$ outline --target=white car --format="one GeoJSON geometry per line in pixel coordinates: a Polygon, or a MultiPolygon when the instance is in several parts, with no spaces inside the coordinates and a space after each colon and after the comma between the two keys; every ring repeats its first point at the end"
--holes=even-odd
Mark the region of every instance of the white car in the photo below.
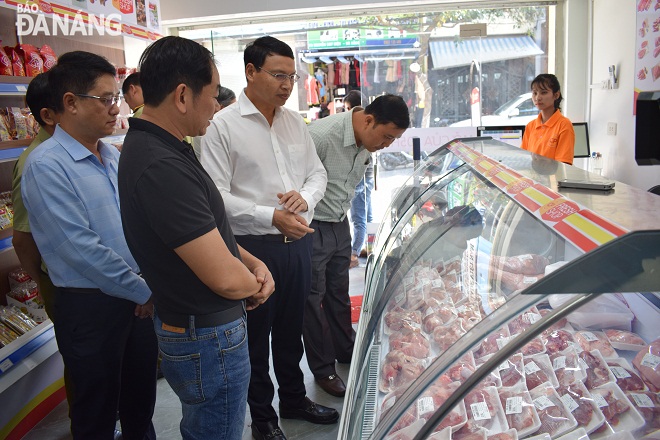
{"type": "MultiPolygon", "coordinates": [[[[509,101],[500,107],[491,115],[485,115],[481,117],[481,126],[496,126],[525,125],[538,116],[538,110],[532,101],[532,92],[521,95],[509,101]]],[[[471,119],[466,119],[449,125],[453,127],[464,127],[472,125],[471,119]]]]}

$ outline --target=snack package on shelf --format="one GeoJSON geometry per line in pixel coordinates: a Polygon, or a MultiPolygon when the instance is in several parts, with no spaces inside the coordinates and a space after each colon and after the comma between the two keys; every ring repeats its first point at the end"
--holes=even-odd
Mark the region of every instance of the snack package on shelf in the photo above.
{"type": "Polygon", "coordinates": [[[0,202],[0,230],[3,230],[9,228],[13,225],[13,209],[11,205],[4,202],[0,202]]]}
{"type": "Polygon", "coordinates": [[[20,336],[26,333],[38,325],[34,320],[22,312],[17,308],[13,306],[4,306],[0,311],[0,322],[15,332],[20,336]]]}
{"type": "Polygon", "coordinates": [[[8,273],[8,278],[10,290],[13,289],[22,284],[32,280],[26,271],[21,268],[16,268],[8,273]]]}
{"type": "Polygon", "coordinates": [[[10,328],[5,325],[0,321],[0,348],[6,346],[18,338],[19,334],[14,331],[10,328]]]}
{"type": "Polygon", "coordinates": [[[11,60],[10,58],[2,46],[0,46],[0,75],[7,76],[13,76],[13,72],[12,67],[11,60]]]}
{"type": "Polygon", "coordinates": [[[57,62],[57,57],[55,53],[52,48],[48,45],[44,44],[39,49],[39,53],[43,61],[43,71],[46,72],[53,68],[57,62]]]}
{"type": "Polygon", "coordinates": [[[16,307],[29,316],[37,323],[41,323],[48,319],[42,299],[38,292],[37,284],[31,280],[15,287],[8,292],[6,297],[8,305],[11,305],[16,307]]]}
{"type": "Polygon", "coordinates": [[[16,49],[20,56],[22,56],[25,70],[26,76],[30,77],[34,77],[38,75],[43,72],[43,60],[40,55],[38,50],[35,46],[28,44],[20,44],[22,45],[17,45],[17,49],[16,49]]]}
{"type": "Polygon", "coordinates": [[[22,58],[16,48],[8,46],[4,46],[4,50],[10,59],[13,73],[13,76],[26,76],[25,68],[23,62],[22,58]]]}

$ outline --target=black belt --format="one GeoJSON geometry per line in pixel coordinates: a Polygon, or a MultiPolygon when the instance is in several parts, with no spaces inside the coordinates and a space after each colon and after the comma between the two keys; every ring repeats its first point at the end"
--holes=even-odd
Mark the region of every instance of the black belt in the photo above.
{"type": "Polygon", "coordinates": [[[296,240],[281,234],[266,234],[264,235],[244,235],[236,236],[237,239],[247,239],[257,241],[277,242],[282,243],[292,243],[296,240]]]}
{"type": "Polygon", "coordinates": [[[232,322],[244,316],[244,309],[242,303],[229,309],[209,314],[199,315],[188,315],[170,314],[159,309],[157,312],[160,319],[168,325],[183,328],[190,328],[191,318],[192,318],[195,328],[215,327],[232,322]]]}

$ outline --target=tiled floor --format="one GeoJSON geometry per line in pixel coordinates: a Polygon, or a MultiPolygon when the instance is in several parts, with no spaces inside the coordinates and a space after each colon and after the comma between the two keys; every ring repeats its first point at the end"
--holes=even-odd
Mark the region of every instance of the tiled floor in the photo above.
{"type": "MultiPolygon", "coordinates": [[[[181,419],[181,406],[177,397],[164,379],[158,380],[157,401],[153,420],[157,435],[159,440],[176,440],[181,439],[178,425],[181,419]]],[[[25,440],[67,440],[72,438],[69,432],[68,405],[64,402],[57,407],[22,439],[25,440]]],[[[337,439],[338,424],[330,425],[316,425],[296,420],[281,420],[280,425],[288,439],[296,439],[333,440],[337,439]]],[[[343,399],[331,396],[317,386],[304,358],[300,363],[305,375],[305,383],[308,397],[315,402],[337,409],[341,413],[343,399]]],[[[364,287],[364,259],[361,259],[361,267],[350,270],[350,296],[361,295],[364,287]]],[[[243,440],[251,440],[249,408],[243,433],[243,440]]],[[[337,364],[337,373],[346,381],[348,377],[349,365],[337,364]]],[[[276,395],[273,404],[274,408],[278,411],[279,401],[276,395]]]]}

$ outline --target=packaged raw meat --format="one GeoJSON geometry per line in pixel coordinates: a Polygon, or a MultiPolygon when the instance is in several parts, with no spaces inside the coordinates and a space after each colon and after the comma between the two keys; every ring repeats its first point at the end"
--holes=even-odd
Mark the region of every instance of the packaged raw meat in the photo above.
{"type": "Polygon", "coordinates": [[[543,278],[544,274],[530,275],[515,274],[510,272],[502,271],[498,272],[501,282],[502,287],[510,292],[514,292],[525,289],[535,283],[542,278],[543,278]]]}
{"type": "Polygon", "coordinates": [[[398,350],[409,356],[415,357],[419,359],[424,359],[428,357],[430,353],[430,344],[427,338],[422,333],[415,331],[405,329],[401,331],[392,333],[389,337],[389,347],[390,351],[398,350]]]}
{"type": "Polygon", "coordinates": [[[571,347],[581,350],[581,348],[574,338],[571,332],[561,329],[557,330],[554,330],[548,333],[544,332],[541,337],[546,347],[547,354],[553,354],[571,347]]]}
{"type": "Polygon", "coordinates": [[[487,431],[487,435],[491,435],[503,432],[509,429],[505,414],[498,395],[497,388],[493,387],[485,387],[476,389],[467,394],[464,400],[465,405],[468,416],[467,424],[462,428],[472,433],[477,432],[481,427],[487,431]]]}
{"type": "Polygon", "coordinates": [[[542,318],[542,317],[539,311],[536,307],[532,307],[527,311],[521,314],[515,318],[508,324],[509,330],[511,335],[516,335],[526,330],[542,318]]]}
{"type": "Polygon", "coordinates": [[[557,438],[556,440],[589,440],[589,437],[587,433],[584,429],[585,428],[578,428],[573,431],[569,432],[569,433],[557,438]]]}
{"type": "Polygon", "coordinates": [[[590,352],[585,350],[579,353],[580,362],[586,372],[587,376],[585,382],[586,387],[590,390],[610,382],[615,383],[616,379],[604,359],[600,354],[598,350],[594,350],[590,352]]]}
{"type": "Polygon", "coordinates": [[[482,317],[479,306],[479,304],[471,301],[465,301],[455,309],[458,317],[464,320],[465,329],[468,330],[475,326],[479,322],[481,321],[482,317]]]}
{"type": "Polygon", "coordinates": [[[524,359],[524,366],[526,382],[526,385],[529,390],[533,389],[546,382],[550,382],[555,387],[559,386],[559,384],[549,357],[547,354],[543,354],[525,358],[524,359]]]}
{"type": "Polygon", "coordinates": [[[518,432],[514,429],[510,429],[501,433],[490,435],[487,436],[487,440],[516,440],[520,437],[518,437],[518,432]]]}
{"type": "Polygon", "coordinates": [[[640,336],[634,333],[626,331],[614,329],[606,329],[604,332],[610,343],[616,350],[638,351],[644,347],[646,343],[640,336]]]}
{"type": "Polygon", "coordinates": [[[531,397],[529,393],[524,386],[518,386],[509,388],[505,387],[499,389],[499,396],[509,427],[518,430],[518,437],[523,437],[537,431],[541,423],[531,397]]]}
{"type": "Polygon", "coordinates": [[[546,349],[545,345],[540,337],[536,337],[528,343],[521,348],[521,353],[525,356],[531,356],[545,353],[546,349]]]}
{"type": "Polygon", "coordinates": [[[451,436],[452,440],[487,440],[487,434],[486,430],[482,429],[478,429],[474,432],[470,431],[466,426],[457,431],[453,431],[451,436]]]}
{"type": "Polygon", "coordinates": [[[512,387],[518,385],[525,385],[525,377],[523,360],[523,356],[520,354],[515,354],[506,361],[501,364],[498,368],[501,379],[502,386],[507,387],[512,387]]]}
{"type": "MultiPolygon", "coordinates": [[[[570,331],[573,331],[573,327],[569,324],[567,318],[563,318],[543,332],[544,335],[549,334],[556,330],[562,329],[570,331]]],[[[552,313],[552,309],[545,308],[541,308],[537,310],[539,310],[539,314],[543,317],[550,313],[552,313]]]]}
{"type": "Polygon", "coordinates": [[[439,353],[441,353],[445,351],[466,333],[464,319],[458,318],[448,325],[444,325],[436,327],[433,332],[432,338],[437,346],[439,353]]]}
{"type": "Polygon", "coordinates": [[[386,334],[390,334],[393,332],[405,329],[416,331],[421,331],[422,315],[420,311],[411,311],[405,310],[399,307],[395,307],[391,311],[387,312],[384,318],[385,322],[385,328],[384,330],[386,334]]]}
{"type": "Polygon", "coordinates": [[[605,417],[605,422],[601,427],[595,430],[591,436],[592,439],[609,438],[610,435],[617,432],[632,432],[640,428],[645,424],[644,419],[641,415],[632,405],[621,389],[615,383],[608,383],[600,387],[590,391],[595,403],[601,410],[605,417]]]}
{"type": "Polygon", "coordinates": [[[457,318],[457,313],[450,298],[446,298],[443,302],[433,297],[426,299],[421,311],[423,312],[422,325],[425,332],[431,334],[435,328],[441,325],[449,324],[457,318]]]}
{"type": "Polygon", "coordinates": [[[576,350],[572,346],[562,351],[552,354],[549,357],[558,381],[559,385],[568,385],[577,381],[582,381],[587,377],[583,367],[578,360],[579,360],[576,350]]]}
{"type": "Polygon", "coordinates": [[[553,438],[561,435],[571,430],[577,426],[577,422],[571,413],[565,407],[555,389],[549,383],[540,386],[530,391],[530,395],[536,408],[541,424],[538,433],[547,433],[553,438]]]}
{"type": "Polygon", "coordinates": [[[491,265],[494,270],[501,270],[515,274],[532,275],[544,274],[545,268],[549,263],[549,260],[544,256],[533,254],[526,254],[522,255],[508,257],[491,255],[491,265]]]}
{"type": "Polygon", "coordinates": [[[648,434],[656,430],[660,429],[660,398],[657,393],[646,391],[642,392],[631,392],[626,394],[632,404],[642,416],[644,418],[645,422],[642,433],[643,435],[648,434]]]}
{"type": "Polygon", "coordinates": [[[471,352],[468,353],[455,362],[452,366],[448,368],[446,372],[443,376],[449,377],[448,381],[456,381],[462,383],[476,371],[476,368],[474,358],[471,352]]]}
{"type": "Polygon", "coordinates": [[[510,335],[507,327],[503,327],[490,334],[483,340],[478,348],[474,352],[475,359],[479,360],[480,359],[497,352],[504,345],[508,342],[510,335]]]}
{"type": "Polygon", "coordinates": [[[379,384],[379,388],[382,392],[387,393],[395,390],[407,384],[417,378],[423,372],[426,367],[425,362],[414,357],[406,355],[400,351],[396,350],[387,354],[382,365],[381,376],[379,384]]]}
{"type": "Polygon", "coordinates": [[[640,373],[642,378],[645,382],[651,391],[660,392],[660,338],[658,338],[640,350],[633,360],[633,364],[640,373]]]}
{"type": "Polygon", "coordinates": [[[576,382],[567,386],[562,386],[557,389],[559,395],[566,408],[573,414],[579,426],[585,429],[587,433],[591,433],[602,425],[605,419],[604,415],[594,401],[591,395],[582,382],[576,382]]]}
{"type": "Polygon", "coordinates": [[[590,351],[597,349],[605,359],[613,359],[619,356],[616,352],[605,335],[604,333],[595,331],[578,331],[573,335],[575,340],[579,343],[583,350],[590,351]]]}
{"type": "Polygon", "coordinates": [[[645,391],[648,389],[643,381],[636,371],[635,372],[625,359],[618,358],[616,359],[607,361],[609,368],[616,380],[617,385],[625,392],[641,391],[645,391]]]}
{"type": "Polygon", "coordinates": [[[422,420],[417,420],[406,426],[406,428],[400,429],[395,431],[394,429],[384,438],[387,440],[413,440],[415,436],[421,429],[424,425],[425,422],[422,420]]]}
{"type": "Polygon", "coordinates": [[[551,438],[549,434],[545,433],[540,433],[542,434],[535,435],[531,437],[527,437],[526,440],[551,440],[551,438]]]}

